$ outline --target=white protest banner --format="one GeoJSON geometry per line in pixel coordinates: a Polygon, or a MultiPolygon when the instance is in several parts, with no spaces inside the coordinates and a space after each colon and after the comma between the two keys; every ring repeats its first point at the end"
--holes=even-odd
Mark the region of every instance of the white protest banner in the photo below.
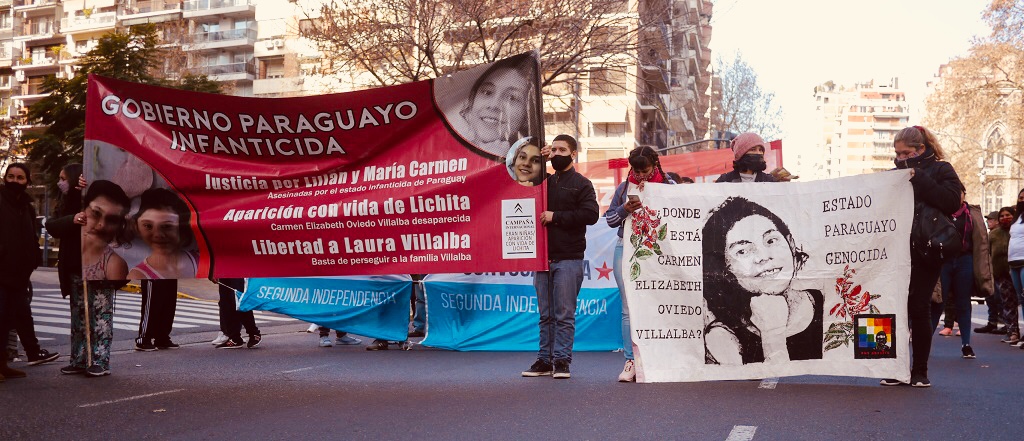
{"type": "Polygon", "coordinates": [[[629,268],[625,283],[632,323],[631,336],[636,349],[638,381],[648,382],[750,379],[810,374],[909,379],[909,337],[906,311],[910,272],[909,236],[913,217],[913,194],[908,170],[891,172],[803,183],[752,183],[693,185],[647,184],[640,194],[644,207],[626,221],[623,268],[629,268]]]}

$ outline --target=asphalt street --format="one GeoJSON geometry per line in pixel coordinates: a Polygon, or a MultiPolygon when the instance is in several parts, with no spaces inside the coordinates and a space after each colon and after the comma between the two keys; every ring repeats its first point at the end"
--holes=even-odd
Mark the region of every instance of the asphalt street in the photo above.
{"type": "MultiPolygon", "coordinates": [[[[622,353],[575,353],[571,379],[523,378],[518,374],[532,363],[534,354],[509,352],[459,353],[415,346],[411,351],[366,352],[364,345],[321,348],[302,322],[269,320],[261,325],[264,341],[258,349],[215,350],[208,342],[217,334],[214,324],[176,329],[173,336],[182,349],[142,353],[131,350],[131,330],[116,332],[111,376],[98,378],[59,375],[58,369],[66,363],[67,339],[43,340],[43,346],[64,355],[55,363],[32,367],[16,362],[30,377],[0,383],[0,440],[45,439],[157,439],[180,440],[221,439],[574,439],[823,440],[907,439],[956,440],[1024,440],[1024,350],[1009,347],[991,335],[976,335],[972,342],[979,356],[974,361],[960,358],[958,337],[935,337],[930,370],[931,388],[881,387],[877,379],[812,376],[746,381],[655,384],[625,384],[614,381],[623,363],[622,353]]],[[[215,290],[208,281],[182,282],[178,290],[197,298],[215,298],[215,290]]],[[[34,276],[38,296],[53,292],[57,282],[46,273],[34,276]]],[[[986,307],[975,307],[974,320],[984,317],[986,307]]]]}

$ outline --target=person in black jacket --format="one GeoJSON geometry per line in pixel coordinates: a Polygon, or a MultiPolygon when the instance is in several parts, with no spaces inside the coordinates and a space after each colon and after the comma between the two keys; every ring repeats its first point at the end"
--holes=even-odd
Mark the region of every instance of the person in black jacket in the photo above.
{"type": "Polygon", "coordinates": [[[777,182],[776,178],[772,174],[763,173],[767,166],[764,156],[766,150],[764,140],[755,133],[748,132],[738,135],[732,142],[732,148],[734,152],[734,170],[720,176],[715,182],[777,182]]]}
{"type": "MultiPolygon", "coordinates": [[[[935,136],[921,125],[902,129],[894,138],[895,164],[897,169],[912,169],[910,182],[913,186],[915,203],[926,203],[948,215],[955,213],[962,204],[961,195],[964,188],[953,166],[943,160],[945,155],[935,136]]],[[[941,265],[926,261],[911,248],[911,273],[907,312],[911,328],[912,352],[911,386],[928,388],[931,384],[927,376],[928,362],[933,331],[930,316],[930,300],[941,270],[941,265]]],[[[904,384],[894,379],[883,379],[880,383],[888,386],[904,384]]]]}
{"type": "Polygon", "coordinates": [[[548,203],[547,210],[541,213],[539,221],[548,231],[548,248],[549,270],[536,272],[534,276],[534,286],[537,292],[540,317],[540,347],[537,361],[521,375],[529,377],[552,375],[556,378],[568,378],[575,330],[575,309],[583,278],[587,226],[595,224],[600,217],[595,190],[591,181],[576,171],[572,165],[577,156],[578,142],[571,136],[563,134],[555,137],[551,145],[542,148],[542,155],[549,159],[556,173],[547,178],[548,203]]]}

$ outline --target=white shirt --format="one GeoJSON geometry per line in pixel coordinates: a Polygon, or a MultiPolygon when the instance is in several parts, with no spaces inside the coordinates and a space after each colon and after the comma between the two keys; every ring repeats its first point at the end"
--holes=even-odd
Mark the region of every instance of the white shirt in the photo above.
{"type": "Polygon", "coordinates": [[[1011,226],[1009,232],[1010,235],[1008,251],[1008,261],[1024,260],[1024,222],[1023,224],[1019,218],[1011,226]]]}

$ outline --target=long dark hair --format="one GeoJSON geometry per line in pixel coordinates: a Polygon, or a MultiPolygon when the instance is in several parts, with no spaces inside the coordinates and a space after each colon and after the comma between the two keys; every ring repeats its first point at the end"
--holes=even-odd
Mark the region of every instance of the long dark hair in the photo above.
{"type": "Polygon", "coordinates": [[[81,212],[82,208],[82,192],[77,188],[79,179],[83,174],[83,165],[76,162],[63,166],[62,171],[66,177],[69,186],[68,191],[58,202],[56,212],[58,216],[66,216],[81,212]]]}
{"type": "Polygon", "coordinates": [[[760,338],[747,328],[752,327],[750,301],[757,294],[749,292],[741,286],[726,262],[726,235],[740,220],[752,216],[759,215],[769,219],[788,242],[794,261],[794,273],[799,270],[808,259],[808,255],[795,245],[790,229],[781,219],[768,209],[741,197],[730,197],[712,211],[702,230],[704,298],[709,312],[713,314],[716,321],[729,328],[736,336],[740,343],[741,351],[748,350],[760,351],[760,338]]]}
{"type": "MultiPolygon", "coordinates": [[[[101,196],[123,207],[125,214],[131,208],[131,200],[126,194],[120,186],[113,182],[106,180],[97,180],[89,184],[82,202],[84,207],[88,207],[92,201],[101,196]]],[[[115,235],[114,240],[115,244],[120,245],[129,245],[129,237],[126,226],[126,221],[122,221],[121,225],[115,235]]]]}
{"type": "Polygon", "coordinates": [[[629,153],[628,162],[633,170],[654,166],[665,180],[666,184],[670,178],[665,172],[662,167],[660,161],[660,156],[656,150],[650,146],[640,146],[635,148],[629,153]]]}
{"type": "Polygon", "coordinates": [[[543,123],[536,120],[535,116],[538,112],[537,93],[535,86],[538,74],[533,63],[527,62],[532,58],[532,53],[524,53],[495,62],[489,67],[475,81],[470,91],[466,105],[459,113],[464,117],[469,110],[473,109],[476,96],[483,84],[489,79],[491,75],[500,70],[510,70],[522,74],[527,80],[529,87],[525,98],[526,106],[526,116],[521,124],[509,137],[509,141],[513,141],[529,135],[536,136],[539,143],[543,135],[543,123]]]}

